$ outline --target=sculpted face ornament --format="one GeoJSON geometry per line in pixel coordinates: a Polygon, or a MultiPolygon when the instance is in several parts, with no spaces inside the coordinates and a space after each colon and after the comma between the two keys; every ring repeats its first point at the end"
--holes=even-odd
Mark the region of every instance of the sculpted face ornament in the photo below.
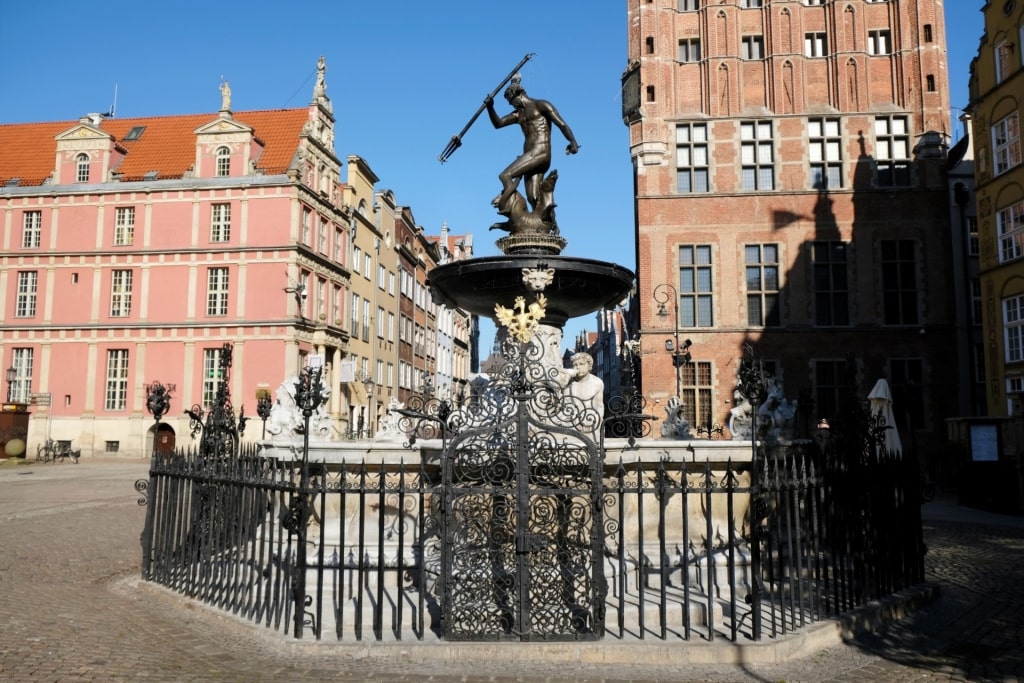
{"type": "Polygon", "coordinates": [[[549,285],[553,282],[555,270],[550,268],[546,269],[538,268],[522,268],[522,281],[530,291],[541,292],[549,285]]]}

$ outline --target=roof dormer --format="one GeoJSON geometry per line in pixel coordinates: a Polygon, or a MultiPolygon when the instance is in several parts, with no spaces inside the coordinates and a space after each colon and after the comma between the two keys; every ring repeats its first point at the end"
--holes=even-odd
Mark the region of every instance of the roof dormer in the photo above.
{"type": "Polygon", "coordinates": [[[56,135],[56,153],[53,178],[55,184],[98,183],[105,182],[111,169],[116,167],[124,151],[119,149],[114,136],[100,129],[104,117],[99,114],[91,114],[81,118],[77,125],[56,135]]]}
{"type": "Polygon", "coordinates": [[[250,169],[262,150],[262,144],[255,136],[252,128],[235,120],[228,111],[221,111],[216,119],[194,130],[196,137],[194,176],[198,178],[233,177],[248,175],[250,169]]]}

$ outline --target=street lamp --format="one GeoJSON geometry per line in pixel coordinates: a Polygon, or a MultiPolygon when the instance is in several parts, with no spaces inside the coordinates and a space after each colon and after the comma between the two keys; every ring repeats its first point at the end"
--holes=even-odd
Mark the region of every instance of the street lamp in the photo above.
{"type": "Polygon", "coordinates": [[[257,406],[257,416],[261,419],[263,424],[262,439],[266,439],[266,421],[270,416],[273,405],[273,400],[270,391],[269,386],[265,385],[259,385],[256,390],[257,406]]]}
{"type": "Polygon", "coordinates": [[[12,402],[13,390],[13,382],[15,381],[17,374],[17,369],[12,366],[6,370],[7,394],[7,401],[8,403],[12,402]]]}
{"type": "Polygon", "coordinates": [[[671,299],[673,303],[674,321],[673,338],[665,340],[665,349],[671,354],[676,376],[676,398],[681,399],[681,366],[691,361],[691,355],[689,349],[692,343],[688,338],[680,344],[679,333],[680,324],[679,317],[679,306],[677,290],[671,284],[661,284],[656,287],[653,293],[654,300],[659,304],[657,313],[658,317],[664,319],[668,317],[667,304],[671,299]]]}

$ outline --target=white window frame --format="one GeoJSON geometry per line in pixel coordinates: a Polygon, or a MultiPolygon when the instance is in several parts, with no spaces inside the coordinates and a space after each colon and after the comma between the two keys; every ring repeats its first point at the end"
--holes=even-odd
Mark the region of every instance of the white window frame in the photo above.
{"type": "Polygon", "coordinates": [[[701,61],[701,42],[699,38],[685,38],[678,41],[677,61],[681,63],[693,63],[701,61]]]}
{"type": "Polygon", "coordinates": [[[34,356],[34,349],[29,347],[22,348],[14,347],[12,351],[12,366],[15,370],[14,380],[10,385],[11,400],[17,402],[28,402],[30,395],[34,356]]]}
{"type": "Polygon", "coordinates": [[[774,189],[774,149],[773,126],[770,120],[740,121],[741,155],[741,182],[743,191],[765,191],[774,189]]]}
{"type": "Polygon", "coordinates": [[[129,269],[114,269],[111,274],[110,317],[128,317],[131,313],[132,299],[133,271],[129,269]]]}
{"type": "Polygon", "coordinates": [[[231,203],[213,203],[211,206],[211,217],[210,242],[227,242],[230,240],[231,228],[231,203]]]}
{"type": "Polygon", "coordinates": [[[34,210],[24,211],[23,217],[22,248],[29,249],[38,249],[41,245],[41,233],[42,211],[34,210]]]}
{"type": "Polygon", "coordinates": [[[707,123],[685,123],[676,125],[676,165],[677,169],[676,192],[682,194],[705,193],[710,191],[709,148],[707,123]]]}
{"type": "Polygon", "coordinates": [[[207,293],[206,316],[221,317],[228,315],[229,297],[229,288],[230,276],[228,267],[218,266],[209,268],[207,272],[207,293]]]}
{"type": "Polygon", "coordinates": [[[114,237],[113,242],[114,246],[125,246],[132,245],[134,239],[135,213],[135,207],[115,207],[115,216],[114,237]]]}
{"type": "Polygon", "coordinates": [[[123,411],[127,410],[128,386],[129,349],[108,349],[106,355],[105,398],[104,406],[106,411],[123,411]]]}
{"type": "Polygon", "coordinates": [[[805,56],[809,58],[820,58],[828,56],[827,32],[809,32],[804,35],[805,47],[805,56]]]}
{"type": "Polygon", "coordinates": [[[1018,112],[1014,112],[994,123],[992,127],[993,171],[995,175],[1000,175],[1015,167],[1021,163],[1021,148],[1019,118],[1018,112]]]}
{"type": "Polygon", "coordinates": [[[881,115],[874,118],[875,158],[878,186],[883,187],[908,187],[912,184],[911,169],[911,152],[909,128],[909,121],[907,115],[881,115]],[[884,182],[887,175],[889,182],[884,182]]]}
{"type": "Polygon", "coordinates": [[[837,189],[843,186],[842,139],[840,118],[811,118],[808,122],[808,148],[810,164],[811,186],[818,189],[837,189]]]}
{"type": "Polygon", "coordinates": [[[38,271],[18,271],[15,307],[15,317],[20,318],[30,318],[35,317],[37,306],[38,280],[38,271]]]}
{"type": "Polygon", "coordinates": [[[215,177],[229,177],[231,174],[231,150],[226,146],[221,146],[215,151],[216,161],[215,177]]]}
{"type": "Polygon", "coordinates": [[[85,183],[89,182],[90,176],[91,163],[88,155],[84,152],[77,155],[75,159],[76,167],[76,183],[85,183]]]}
{"type": "Polygon", "coordinates": [[[1014,363],[1024,361],[1024,294],[1005,298],[1002,302],[1004,337],[1004,354],[1006,363],[1014,363]]]}
{"type": "Polygon", "coordinates": [[[891,33],[889,29],[876,29],[868,31],[868,55],[878,56],[887,55],[892,54],[892,46],[891,33]]]}
{"type": "Polygon", "coordinates": [[[750,34],[741,37],[741,58],[745,60],[759,60],[764,59],[765,55],[764,48],[764,39],[762,34],[750,34]]]}
{"type": "Polygon", "coordinates": [[[997,230],[999,237],[999,262],[1004,263],[1020,259],[1024,254],[1024,200],[1020,200],[996,212],[997,230]]]}

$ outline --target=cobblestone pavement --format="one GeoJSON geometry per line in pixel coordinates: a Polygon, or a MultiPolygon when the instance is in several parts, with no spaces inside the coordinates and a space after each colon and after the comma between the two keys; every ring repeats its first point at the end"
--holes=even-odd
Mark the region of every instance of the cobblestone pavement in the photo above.
{"type": "MultiPolygon", "coordinates": [[[[878,631],[781,664],[714,665],[666,665],[664,644],[637,643],[637,664],[567,663],[553,648],[537,644],[482,644],[484,656],[458,661],[423,656],[430,644],[374,645],[300,644],[213,612],[138,580],[139,538],[146,509],[137,504],[132,482],[148,474],[145,461],[84,459],[78,464],[0,465],[0,680],[16,682],[274,681],[278,680],[523,682],[558,681],[618,682],[633,681],[844,681],[1016,681],[1024,679],[1024,573],[1020,560],[1024,549],[1024,518],[980,513],[943,500],[924,505],[928,579],[940,584],[940,596],[907,618],[878,631]]],[[[714,644],[725,652],[729,643],[714,644]]]]}

